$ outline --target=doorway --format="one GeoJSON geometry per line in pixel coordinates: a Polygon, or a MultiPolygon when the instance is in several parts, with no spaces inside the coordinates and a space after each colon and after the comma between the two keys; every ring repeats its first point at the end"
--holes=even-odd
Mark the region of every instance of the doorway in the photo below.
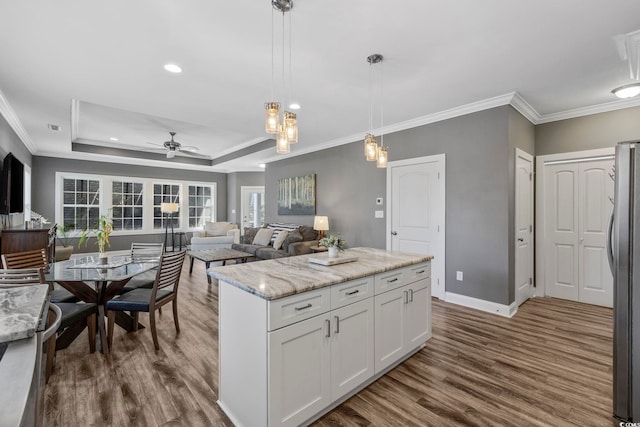
{"type": "Polygon", "coordinates": [[[518,307],[533,295],[533,180],[533,156],[521,150],[516,148],[515,153],[515,255],[515,296],[518,307]]]}
{"type": "Polygon", "coordinates": [[[539,156],[538,173],[538,217],[542,221],[539,251],[537,252],[539,280],[542,284],[541,294],[550,296],[609,307],[613,307],[613,279],[607,263],[606,244],[608,219],[612,208],[614,183],[610,175],[614,164],[614,148],[547,156],[539,156]]]}
{"type": "Polygon", "coordinates": [[[264,222],[265,209],[264,204],[264,197],[265,191],[264,186],[241,186],[241,233],[244,234],[245,227],[260,227],[264,222]]]}
{"type": "Polygon", "coordinates": [[[445,154],[389,162],[387,169],[387,233],[386,245],[388,250],[433,255],[435,259],[431,260],[431,281],[432,295],[444,300],[445,296],[445,154]]]}

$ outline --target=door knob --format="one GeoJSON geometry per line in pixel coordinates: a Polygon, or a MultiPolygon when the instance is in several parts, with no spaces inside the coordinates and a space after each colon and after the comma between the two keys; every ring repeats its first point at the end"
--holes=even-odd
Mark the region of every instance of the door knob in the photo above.
{"type": "Polygon", "coordinates": [[[519,243],[520,242],[523,242],[525,240],[522,238],[518,238],[519,243]]]}
{"type": "Polygon", "coordinates": [[[396,231],[392,231],[391,234],[391,235],[395,235],[393,236],[397,235],[397,232],[396,231]]]}

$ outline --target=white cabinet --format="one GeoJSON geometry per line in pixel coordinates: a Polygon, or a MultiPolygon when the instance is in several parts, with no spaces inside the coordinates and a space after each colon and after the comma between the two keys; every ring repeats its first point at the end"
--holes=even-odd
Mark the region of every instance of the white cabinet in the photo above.
{"type": "Polygon", "coordinates": [[[423,344],[431,337],[431,300],[430,279],[426,278],[375,296],[375,370],[376,374],[392,365],[409,352],[423,344]]]}
{"type": "Polygon", "coordinates": [[[269,425],[290,426],[299,425],[330,404],[373,376],[374,372],[373,344],[374,340],[373,321],[373,300],[369,298],[364,300],[294,324],[269,333],[269,358],[270,362],[269,383],[269,425]]]}
{"type": "Polygon", "coordinates": [[[327,316],[317,316],[291,325],[269,333],[268,339],[270,368],[268,390],[270,398],[269,405],[269,425],[296,426],[331,403],[331,391],[330,384],[331,378],[330,365],[331,361],[330,342],[330,323],[327,316]]]}

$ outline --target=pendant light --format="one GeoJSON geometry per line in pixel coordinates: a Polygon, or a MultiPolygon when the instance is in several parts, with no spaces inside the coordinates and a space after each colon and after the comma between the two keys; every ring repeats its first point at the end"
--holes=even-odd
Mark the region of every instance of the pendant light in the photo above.
{"type": "MultiPolygon", "coordinates": [[[[285,80],[285,13],[290,12],[293,7],[293,0],[271,0],[272,9],[272,97],[274,97],[274,49],[275,51],[273,20],[273,10],[282,12],[282,103],[276,102],[269,102],[265,103],[266,116],[265,123],[265,133],[277,135],[276,140],[276,149],[277,153],[287,153],[291,151],[289,145],[298,141],[297,115],[285,110],[280,118],[280,111],[285,105],[284,100],[286,91],[285,80]]],[[[289,93],[291,88],[291,14],[289,14],[289,93]]]]}
{"type": "Polygon", "coordinates": [[[640,95],[640,30],[620,36],[617,40],[618,49],[622,59],[627,61],[629,72],[629,77],[633,82],[616,88],[611,91],[614,95],[621,99],[627,99],[640,95]]]}
{"type": "Polygon", "coordinates": [[[379,54],[373,54],[367,57],[367,61],[369,64],[369,132],[365,135],[364,143],[365,157],[367,161],[375,161],[378,168],[387,168],[388,154],[387,147],[384,147],[383,120],[383,85],[382,66],[383,56],[379,54]],[[380,111],[381,123],[380,127],[381,137],[381,142],[379,146],[377,140],[373,133],[373,102],[372,65],[380,63],[381,72],[380,85],[381,98],[380,107],[380,111]]]}

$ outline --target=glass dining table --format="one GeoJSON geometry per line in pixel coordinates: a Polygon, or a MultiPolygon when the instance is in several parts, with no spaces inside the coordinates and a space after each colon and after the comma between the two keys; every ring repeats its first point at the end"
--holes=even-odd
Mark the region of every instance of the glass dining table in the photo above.
{"type": "MultiPolygon", "coordinates": [[[[110,359],[105,322],[105,303],[115,297],[132,277],[157,267],[160,262],[133,262],[130,256],[111,256],[106,264],[101,263],[97,256],[84,256],[65,261],[51,263],[45,277],[47,281],[57,283],[82,301],[89,303],[95,303],[97,307],[97,315],[99,342],[102,352],[110,359]]],[[[134,318],[124,312],[117,311],[116,316],[116,323],[128,331],[134,330],[134,318]]],[[[144,328],[140,324],[137,328],[144,328]]]]}

